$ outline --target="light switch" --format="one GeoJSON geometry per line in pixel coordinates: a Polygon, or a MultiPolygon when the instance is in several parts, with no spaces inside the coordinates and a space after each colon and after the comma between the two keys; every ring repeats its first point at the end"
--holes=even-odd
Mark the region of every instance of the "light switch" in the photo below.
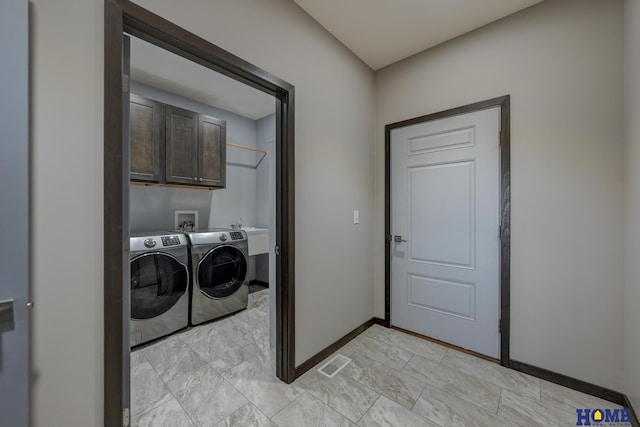
{"type": "Polygon", "coordinates": [[[353,213],[353,223],[355,224],[359,224],[359,212],[358,210],[354,210],[353,213]]]}

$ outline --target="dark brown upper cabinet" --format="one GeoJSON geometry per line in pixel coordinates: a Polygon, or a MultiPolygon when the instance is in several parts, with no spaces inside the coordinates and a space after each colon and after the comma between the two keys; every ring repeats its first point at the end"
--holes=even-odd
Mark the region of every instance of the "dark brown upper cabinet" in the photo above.
{"type": "Polygon", "coordinates": [[[130,106],[131,136],[131,180],[162,184],[198,186],[210,188],[224,188],[226,181],[226,122],[218,119],[180,108],[150,100],[132,94],[130,106]]]}
{"type": "Polygon", "coordinates": [[[200,184],[210,186],[225,187],[226,181],[226,122],[209,116],[200,115],[199,120],[198,155],[198,179],[200,184]]]}
{"type": "Polygon", "coordinates": [[[198,156],[198,113],[167,105],[165,105],[166,153],[166,182],[169,183],[197,185],[199,181],[197,176],[198,156]]]}
{"type": "Polygon", "coordinates": [[[162,104],[131,94],[130,99],[130,180],[153,182],[159,183],[162,179],[161,136],[162,104]]]}

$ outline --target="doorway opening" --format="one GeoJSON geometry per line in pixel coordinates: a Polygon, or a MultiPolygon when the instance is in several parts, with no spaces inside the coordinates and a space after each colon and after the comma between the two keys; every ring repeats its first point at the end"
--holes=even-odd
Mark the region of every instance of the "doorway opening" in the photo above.
{"type": "Polygon", "coordinates": [[[130,280],[129,154],[127,112],[130,83],[123,71],[127,57],[125,37],[130,35],[198,64],[273,97],[275,104],[275,138],[272,143],[275,162],[275,245],[273,249],[275,260],[275,294],[276,376],[288,384],[295,379],[294,352],[294,166],[294,86],[212,44],[160,17],[126,0],[105,0],[105,107],[104,141],[104,323],[105,368],[104,373],[105,425],[117,425],[129,417],[130,404],[129,385],[130,372],[128,323],[130,316],[129,288],[130,280]]]}
{"type": "MultiPolygon", "coordinates": [[[[391,124],[385,125],[385,326],[392,327],[392,271],[394,246],[404,245],[402,253],[415,251],[402,235],[392,236],[394,232],[392,192],[395,183],[392,176],[393,134],[401,130],[415,128],[428,123],[439,122],[460,116],[498,108],[498,155],[497,196],[497,235],[498,241],[496,258],[499,263],[495,277],[499,283],[497,291],[498,299],[497,325],[500,364],[509,366],[510,300],[510,95],[468,105],[391,124]]],[[[448,314],[469,322],[474,322],[475,314],[472,307],[466,310],[475,297],[471,279],[444,279],[441,271],[434,272],[418,272],[409,276],[408,289],[416,292],[414,306],[441,313],[447,311],[418,300],[448,287],[454,290],[441,301],[452,308],[448,314]],[[468,298],[461,303],[457,297],[468,298]]],[[[410,167],[409,180],[413,179],[415,185],[433,183],[427,179],[439,176],[455,179],[462,191],[473,182],[468,180],[476,166],[474,158],[450,160],[438,157],[410,167]]],[[[465,149],[470,148],[474,143],[462,141],[465,133],[473,137],[474,128],[452,123],[453,133],[444,133],[440,130],[427,130],[431,141],[423,135],[404,138],[415,146],[415,158],[430,153],[442,153],[445,149],[451,152],[452,147],[465,149]]],[[[476,238],[471,235],[468,239],[470,249],[468,261],[457,256],[466,254],[450,251],[441,259],[436,259],[429,248],[422,248],[422,253],[412,257],[421,265],[434,264],[438,269],[458,267],[471,271],[475,269],[474,243],[476,238]]],[[[438,185],[429,186],[438,201],[459,206],[467,205],[467,212],[475,212],[475,199],[461,198],[457,200],[444,200],[448,194],[438,185]]],[[[427,204],[421,203],[412,205],[409,214],[415,215],[428,209],[427,204]]],[[[433,215],[431,225],[436,226],[442,215],[433,215]]],[[[473,234],[475,225],[472,223],[467,231],[473,234]]],[[[441,233],[443,228],[436,227],[441,233]]]]}

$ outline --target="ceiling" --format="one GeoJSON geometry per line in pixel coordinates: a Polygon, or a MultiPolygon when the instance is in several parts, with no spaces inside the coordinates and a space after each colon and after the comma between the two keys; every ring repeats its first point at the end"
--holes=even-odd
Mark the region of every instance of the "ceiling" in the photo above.
{"type": "Polygon", "coordinates": [[[260,119],[275,112],[275,98],[267,94],[161,48],[137,38],[131,36],[130,71],[131,79],[205,104],[213,106],[256,120],[260,119]]]}
{"type": "MultiPolygon", "coordinates": [[[[543,0],[311,0],[293,0],[317,21],[373,69],[376,70],[537,3],[543,0]]],[[[275,101],[273,97],[163,49],[136,38],[131,37],[131,78],[142,83],[244,116],[257,120],[275,112],[275,101]]]]}
{"type": "Polygon", "coordinates": [[[374,70],[381,68],[521,10],[543,0],[321,0],[293,0],[327,30],[374,70]]]}

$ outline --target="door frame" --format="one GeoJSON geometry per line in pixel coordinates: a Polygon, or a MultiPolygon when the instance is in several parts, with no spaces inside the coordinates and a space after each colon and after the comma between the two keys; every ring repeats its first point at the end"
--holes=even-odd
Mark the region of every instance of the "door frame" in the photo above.
{"type": "Polygon", "coordinates": [[[129,260],[128,200],[129,180],[127,145],[123,141],[125,126],[123,122],[123,88],[128,88],[123,77],[123,31],[276,97],[276,245],[281,249],[276,259],[276,375],[287,384],[295,379],[295,321],[294,202],[294,86],[128,0],[105,0],[104,68],[104,310],[104,422],[106,426],[123,425],[123,419],[129,406],[128,386],[129,340],[124,333],[128,316],[125,288],[128,284],[129,260]]]}
{"type": "Polygon", "coordinates": [[[500,107],[501,130],[499,135],[500,153],[500,283],[500,322],[499,326],[500,340],[500,365],[509,367],[510,343],[510,218],[511,214],[510,181],[510,95],[503,96],[447,110],[385,125],[385,313],[384,326],[391,327],[391,259],[390,252],[392,239],[391,234],[391,130],[426,122],[478,111],[498,106],[500,107]]]}

